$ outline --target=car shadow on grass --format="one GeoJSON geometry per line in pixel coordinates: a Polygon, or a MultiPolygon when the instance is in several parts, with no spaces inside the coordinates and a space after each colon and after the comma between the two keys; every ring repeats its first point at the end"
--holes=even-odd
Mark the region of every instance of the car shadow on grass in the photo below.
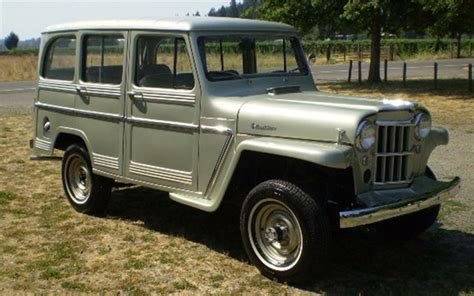
{"type": "MultiPolygon", "coordinates": [[[[381,235],[358,230],[343,231],[335,237],[330,269],[307,286],[295,286],[302,290],[324,293],[328,295],[386,295],[457,295],[461,293],[474,293],[474,235],[454,230],[447,230],[437,224],[419,238],[409,242],[391,241],[381,235]]],[[[224,204],[215,213],[207,213],[171,201],[165,193],[138,187],[120,190],[113,193],[107,214],[108,218],[117,218],[143,222],[146,228],[168,235],[177,236],[202,244],[218,252],[227,254],[233,258],[240,260],[247,260],[241,243],[239,228],[239,210],[234,206],[224,204]]]]}

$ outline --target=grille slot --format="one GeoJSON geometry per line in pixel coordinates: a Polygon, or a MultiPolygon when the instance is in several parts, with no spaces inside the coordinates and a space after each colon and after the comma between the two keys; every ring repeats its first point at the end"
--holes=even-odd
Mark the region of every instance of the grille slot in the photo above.
{"type": "Polygon", "coordinates": [[[413,133],[414,125],[413,123],[395,123],[391,122],[388,124],[378,124],[376,163],[375,185],[406,183],[411,181],[412,174],[411,161],[413,153],[411,149],[412,144],[410,135],[413,133]]]}

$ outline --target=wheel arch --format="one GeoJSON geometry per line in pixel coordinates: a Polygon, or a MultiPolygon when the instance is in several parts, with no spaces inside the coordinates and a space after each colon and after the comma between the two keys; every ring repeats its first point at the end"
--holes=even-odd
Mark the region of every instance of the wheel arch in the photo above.
{"type": "Polygon", "coordinates": [[[71,144],[78,143],[83,145],[87,150],[89,157],[91,157],[92,149],[86,135],[83,131],[76,129],[70,128],[66,128],[62,127],[64,128],[59,128],[56,136],[53,141],[53,148],[58,150],[65,151],[71,144]]]}
{"type": "Polygon", "coordinates": [[[297,183],[301,186],[305,186],[304,182],[310,185],[312,181],[326,179],[336,176],[344,176],[344,182],[350,182],[350,194],[353,194],[353,183],[351,163],[352,155],[352,147],[318,142],[270,138],[252,138],[241,142],[237,144],[231,165],[225,174],[227,178],[223,182],[222,191],[218,203],[222,201],[240,204],[249,190],[261,182],[271,179],[284,179],[297,183]],[[324,178],[311,179],[316,174],[324,178]],[[304,172],[309,172],[313,175],[304,175],[304,172]],[[295,174],[302,168],[301,174],[295,174]]]}

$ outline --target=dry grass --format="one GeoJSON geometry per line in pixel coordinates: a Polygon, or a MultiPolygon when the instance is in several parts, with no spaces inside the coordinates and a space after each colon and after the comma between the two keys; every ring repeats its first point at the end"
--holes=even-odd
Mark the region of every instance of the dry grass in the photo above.
{"type": "Polygon", "coordinates": [[[394,81],[377,85],[365,83],[360,85],[356,83],[337,82],[331,83],[319,83],[318,87],[323,91],[341,94],[352,95],[358,95],[379,98],[400,98],[418,103],[428,108],[432,112],[433,120],[436,124],[449,125],[451,126],[456,125],[470,124],[474,123],[474,93],[469,93],[467,89],[467,84],[466,80],[458,79],[439,80],[438,90],[433,90],[433,80],[412,80],[407,82],[405,86],[401,81],[394,81]]]}
{"type": "Polygon", "coordinates": [[[38,56],[0,56],[0,82],[5,81],[14,81],[33,80],[37,79],[37,68],[38,56]]]}
{"type": "MultiPolygon", "coordinates": [[[[26,142],[31,136],[31,116],[8,114],[0,118],[0,294],[28,292],[63,294],[67,292],[102,293],[116,293],[120,291],[134,295],[179,293],[184,294],[299,294],[314,292],[329,295],[385,295],[412,294],[443,295],[474,294],[474,222],[465,222],[473,212],[473,204],[465,202],[467,196],[459,201],[452,201],[443,207],[440,224],[417,240],[406,244],[398,244],[356,231],[342,232],[334,244],[333,268],[308,286],[294,287],[273,282],[261,276],[255,268],[248,263],[240,242],[238,227],[238,209],[225,207],[210,215],[172,202],[162,193],[141,188],[131,188],[115,191],[105,217],[93,217],[74,212],[65,200],[60,181],[60,164],[56,162],[33,162],[28,160],[30,152],[26,142]]],[[[457,122],[462,115],[472,114],[473,102],[462,97],[448,96],[439,108],[438,102],[443,99],[417,93],[405,94],[394,88],[393,95],[422,101],[430,108],[435,108],[434,115],[437,121],[457,122]],[[453,104],[463,104],[463,110],[452,112],[445,118],[441,111],[452,108],[453,104]]],[[[376,95],[382,90],[361,88],[351,91],[343,85],[325,85],[324,90],[351,93],[376,95]]]]}

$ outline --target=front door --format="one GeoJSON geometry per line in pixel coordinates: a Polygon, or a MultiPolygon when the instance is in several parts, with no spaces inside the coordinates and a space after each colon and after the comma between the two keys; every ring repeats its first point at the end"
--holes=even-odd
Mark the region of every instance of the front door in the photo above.
{"type": "Polygon", "coordinates": [[[197,187],[196,169],[197,165],[199,126],[199,108],[198,99],[200,92],[191,58],[187,34],[167,34],[144,32],[132,32],[130,44],[132,48],[130,52],[127,88],[126,107],[125,141],[126,177],[150,184],[169,189],[175,188],[195,191],[197,187]]]}

